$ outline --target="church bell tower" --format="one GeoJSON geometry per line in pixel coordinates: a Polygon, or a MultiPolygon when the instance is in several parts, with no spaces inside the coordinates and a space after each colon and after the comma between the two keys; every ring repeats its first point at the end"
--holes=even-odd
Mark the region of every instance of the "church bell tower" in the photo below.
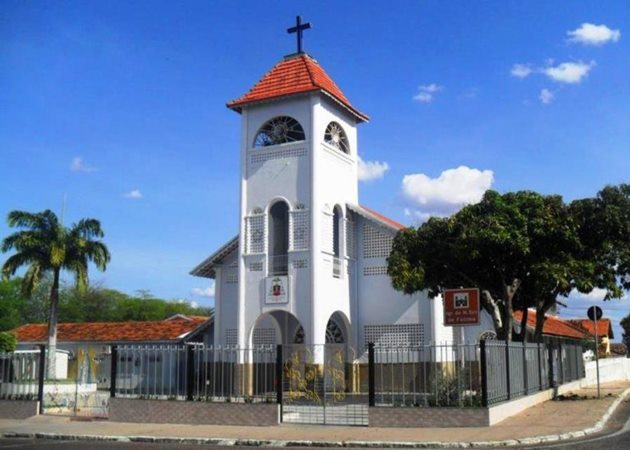
{"type": "Polygon", "coordinates": [[[315,59],[302,50],[302,32],[311,26],[298,18],[296,26],[287,30],[297,36],[297,52],[285,57],[272,68],[244,95],[228,103],[228,107],[241,115],[240,233],[238,259],[238,304],[230,306],[237,309],[238,323],[238,345],[247,349],[256,341],[255,330],[261,320],[273,323],[278,343],[325,344],[328,320],[336,313],[350,319],[354,292],[352,274],[354,233],[347,206],[358,204],[357,152],[357,125],[368,120],[367,116],[356,109],[315,59]]]}

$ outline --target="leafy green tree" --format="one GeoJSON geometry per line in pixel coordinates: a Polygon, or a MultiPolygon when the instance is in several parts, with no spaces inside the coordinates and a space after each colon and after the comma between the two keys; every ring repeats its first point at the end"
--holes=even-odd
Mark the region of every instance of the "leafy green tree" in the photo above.
{"type": "Polygon", "coordinates": [[[60,278],[62,271],[69,271],[74,277],[78,289],[85,289],[88,284],[88,263],[92,261],[99,270],[104,271],[110,259],[108,248],[97,238],[102,238],[104,234],[99,221],[92,219],[83,219],[68,228],[63,225],[52,211],[46,210],[39,213],[31,213],[23,211],[13,211],[8,214],[8,225],[22,229],[10,235],[3,240],[1,248],[4,253],[15,249],[15,253],[6,260],[2,268],[3,278],[8,279],[21,267],[27,267],[22,283],[22,291],[25,296],[30,297],[44,274],[51,273],[52,281],[49,297],[48,365],[47,372],[48,378],[55,379],[55,366],[60,278]]]}
{"type": "Polygon", "coordinates": [[[21,292],[20,283],[21,285],[21,279],[16,277],[15,279],[9,280],[4,280],[0,281],[0,332],[11,330],[22,324],[22,312],[25,307],[25,302],[21,292]]]}
{"type": "Polygon", "coordinates": [[[0,353],[5,352],[11,352],[15,350],[17,346],[17,340],[14,334],[8,332],[2,331],[4,332],[0,332],[0,353]]]}
{"type": "MultiPolygon", "coordinates": [[[[430,296],[435,298],[443,289],[466,286],[479,287],[482,292],[481,305],[492,317],[497,335],[509,341],[512,337],[513,310],[524,310],[522,322],[526,321],[527,308],[536,307],[536,340],[541,339],[545,313],[555,304],[558,296],[568,296],[574,288],[587,294],[595,287],[605,288],[610,298],[617,297],[628,287],[629,246],[626,241],[630,235],[628,185],[602,190],[597,198],[566,205],[559,196],[545,196],[528,190],[504,194],[488,191],[479,203],[467,206],[449,218],[432,218],[417,229],[409,228],[397,233],[388,262],[388,271],[395,289],[410,293],[427,289],[430,296]]],[[[522,327],[523,339],[526,330],[522,327]]]]}

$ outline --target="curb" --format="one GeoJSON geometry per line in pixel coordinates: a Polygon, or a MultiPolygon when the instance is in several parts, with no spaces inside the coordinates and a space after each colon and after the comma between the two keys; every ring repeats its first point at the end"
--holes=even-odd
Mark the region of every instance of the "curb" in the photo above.
{"type": "Polygon", "coordinates": [[[341,447],[350,448],[414,448],[469,448],[492,447],[511,447],[521,445],[533,445],[556,442],[585,437],[598,432],[602,430],[616,409],[630,394],[630,388],[628,388],[611,404],[606,412],[594,426],[582,430],[553,435],[549,435],[517,439],[494,441],[460,442],[433,442],[429,441],[419,442],[373,441],[320,441],[298,440],[266,440],[244,439],[204,438],[189,438],[142,436],[89,435],[49,433],[29,433],[7,432],[0,434],[4,438],[16,438],[62,440],[73,441],[79,440],[92,441],[117,442],[157,443],[162,444],[192,444],[222,446],[273,447],[316,447],[337,448],[341,447]]]}

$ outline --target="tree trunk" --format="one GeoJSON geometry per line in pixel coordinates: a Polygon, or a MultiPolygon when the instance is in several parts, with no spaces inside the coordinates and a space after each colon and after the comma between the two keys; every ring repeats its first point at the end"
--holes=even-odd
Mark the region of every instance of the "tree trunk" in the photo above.
{"type": "Polygon", "coordinates": [[[527,340],[527,332],[528,312],[528,308],[525,308],[523,311],[521,320],[520,325],[521,326],[520,333],[520,339],[524,344],[527,340]]]}
{"type": "Polygon", "coordinates": [[[542,342],[543,330],[545,319],[546,312],[550,309],[553,305],[555,301],[555,294],[552,301],[547,301],[537,302],[536,313],[536,325],[534,338],[536,342],[542,342]]]}
{"type": "Polygon", "coordinates": [[[56,360],[57,338],[58,305],[59,295],[59,285],[60,269],[54,269],[53,282],[50,294],[50,310],[48,328],[48,343],[47,366],[47,379],[56,380],[56,360]]]}
{"type": "Polygon", "coordinates": [[[498,304],[493,298],[491,294],[488,290],[483,290],[481,293],[481,297],[483,307],[488,313],[492,319],[496,334],[499,337],[503,335],[503,322],[501,312],[498,304]]]}

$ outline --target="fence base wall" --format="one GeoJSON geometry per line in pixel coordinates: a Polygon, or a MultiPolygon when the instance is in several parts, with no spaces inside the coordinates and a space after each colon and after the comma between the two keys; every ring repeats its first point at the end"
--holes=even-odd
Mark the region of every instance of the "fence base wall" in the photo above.
{"type": "Polygon", "coordinates": [[[418,407],[401,408],[385,407],[369,407],[369,427],[416,427],[420,428],[447,427],[484,427],[489,425],[488,409],[484,408],[471,408],[437,407],[426,408],[418,407]]]}
{"type": "Polygon", "coordinates": [[[265,426],[279,425],[279,408],[277,404],[251,404],[196,402],[180,401],[110,398],[109,403],[109,421],[116,422],[151,423],[170,423],[193,424],[220,425],[265,426]]]}
{"type": "Polygon", "coordinates": [[[0,400],[0,418],[5,419],[14,419],[19,420],[28,418],[37,415],[39,410],[39,402],[34,400],[0,400]]]}

